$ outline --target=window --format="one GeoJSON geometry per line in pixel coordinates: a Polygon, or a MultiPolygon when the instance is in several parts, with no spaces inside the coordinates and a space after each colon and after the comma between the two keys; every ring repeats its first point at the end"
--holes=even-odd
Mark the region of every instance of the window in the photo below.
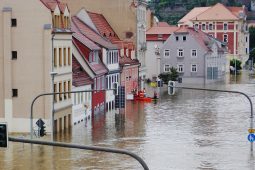
{"type": "Polygon", "coordinates": [[[17,51],[12,51],[12,60],[17,60],[17,51]]]}
{"type": "Polygon", "coordinates": [[[166,57],[170,57],[170,50],[164,50],[164,56],[166,57]]]}
{"type": "MultiPolygon", "coordinates": [[[[60,82],[59,85],[59,93],[62,93],[62,82],[60,82]]],[[[62,94],[59,94],[59,101],[62,101],[62,94]]]]}
{"type": "Polygon", "coordinates": [[[213,30],[213,24],[209,24],[209,30],[213,30]]]}
{"type": "Polygon", "coordinates": [[[59,48],[59,66],[62,66],[62,50],[63,49],[59,48]]]}
{"type": "Polygon", "coordinates": [[[184,65],[183,64],[179,64],[177,67],[178,72],[183,73],[184,71],[184,65]]]}
{"type": "Polygon", "coordinates": [[[197,57],[197,50],[193,50],[195,49],[191,50],[191,57],[197,57]]]}
{"type": "MultiPolygon", "coordinates": [[[[71,81],[69,79],[68,84],[68,92],[71,92],[71,81]]],[[[71,98],[71,93],[68,93],[68,98],[71,98]]]]}
{"type": "Polygon", "coordinates": [[[183,49],[178,49],[178,53],[177,56],[179,57],[183,57],[183,49]]]}
{"type": "Polygon", "coordinates": [[[180,40],[179,39],[178,35],[177,37],[176,35],[176,41],[180,40]]]}
{"type": "Polygon", "coordinates": [[[70,67],[71,63],[71,50],[69,46],[68,51],[68,64],[70,67]]]}
{"type": "Polygon", "coordinates": [[[58,49],[54,48],[54,67],[57,67],[57,50],[58,49]]]}
{"type": "Polygon", "coordinates": [[[228,30],[228,24],[226,23],[224,23],[223,28],[224,30],[228,30]]]}
{"type": "Polygon", "coordinates": [[[191,67],[191,72],[197,72],[197,65],[196,64],[192,64],[191,67]]]}
{"type": "Polygon", "coordinates": [[[206,30],[206,24],[202,24],[202,30],[206,30]]]}
{"type": "Polygon", "coordinates": [[[163,39],[163,35],[162,34],[158,34],[158,39],[163,39]]]}
{"type": "Polygon", "coordinates": [[[229,35],[225,34],[223,36],[223,42],[228,42],[228,36],[229,35]]]}
{"type": "MultiPolygon", "coordinates": [[[[54,84],[54,93],[58,92],[57,91],[57,84],[54,84]]],[[[57,102],[57,96],[58,95],[54,94],[54,102],[57,102]]]]}
{"type": "Polygon", "coordinates": [[[67,62],[66,53],[66,48],[63,48],[64,52],[64,65],[65,67],[67,63],[66,60],[67,62]]]}
{"type": "Polygon", "coordinates": [[[246,48],[246,54],[248,54],[248,48],[246,48]]]}
{"type": "MultiPolygon", "coordinates": [[[[63,85],[64,87],[64,92],[66,92],[66,81],[65,80],[63,85]]],[[[66,93],[64,93],[64,99],[68,98],[67,97],[66,93]]]]}
{"type": "Polygon", "coordinates": [[[18,89],[12,89],[12,97],[18,97],[18,89]]]}
{"type": "Polygon", "coordinates": [[[195,24],[195,29],[199,29],[199,25],[197,24],[195,24]]]}
{"type": "Polygon", "coordinates": [[[164,65],[164,72],[170,72],[170,65],[164,65]]]}
{"type": "Polygon", "coordinates": [[[248,37],[246,35],[246,42],[248,42],[248,37]]]}
{"type": "Polygon", "coordinates": [[[186,41],[186,36],[183,36],[183,41],[186,41]]]}
{"type": "Polygon", "coordinates": [[[14,18],[12,18],[11,21],[11,27],[16,27],[17,25],[17,20],[14,18]]]}

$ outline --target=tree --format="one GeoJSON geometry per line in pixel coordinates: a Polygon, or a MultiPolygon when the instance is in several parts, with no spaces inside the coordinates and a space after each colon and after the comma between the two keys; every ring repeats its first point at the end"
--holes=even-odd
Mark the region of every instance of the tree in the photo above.
{"type": "Polygon", "coordinates": [[[249,31],[250,35],[249,40],[250,54],[249,59],[252,60],[252,58],[254,63],[255,61],[255,27],[253,26],[249,28],[249,31]]]}
{"type": "Polygon", "coordinates": [[[233,66],[231,67],[235,69],[235,70],[230,70],[230,74],[231,72],[232,74],[236,72],[234,71],[236,70],[237,72],[242,69],[242,65],[241,67],[242,62],[240,60],[236,59],[232,59],[231,61],[230,59],[230,66],[233,66]],[[235,67],[236,65],[236,68],[235,67]]]}
{"type": "Polygon", "coordinates": [[[177,81],[178,77],[179,77],[179,73],[178,73],[176,68],[172,67],[171,67],[169,72],[165,72],[160,74],[159,77],[166,85],[168,82],[169,81],[177,81]]]}

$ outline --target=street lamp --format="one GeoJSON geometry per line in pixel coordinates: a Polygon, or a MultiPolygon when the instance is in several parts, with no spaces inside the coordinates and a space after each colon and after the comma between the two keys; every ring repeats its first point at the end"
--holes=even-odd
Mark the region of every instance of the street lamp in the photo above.
{"type": "MultiPolygon", "coordinates": [[[[54,112],[55,114],[54,103],[55,102],[54,99],[55,95],[53,95],[52,98],[52,117],[51,115],[52,121],[51,119],[52,123],[52,142],[54,139],[54,112]]],[[[58,73],[53,71],[51,72],[50,73],[50,74],[52,78],[52,93],[54,93],[54,78],[57,74],[58,73]]]]}

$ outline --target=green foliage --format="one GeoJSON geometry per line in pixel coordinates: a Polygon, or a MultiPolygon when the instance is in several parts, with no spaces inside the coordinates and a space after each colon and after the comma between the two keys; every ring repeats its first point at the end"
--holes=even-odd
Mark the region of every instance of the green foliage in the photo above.
{"type": "Polygon", "coordinates": [[[242,69],[242,65],[241,67],[242,62],[240,60],[236,59],[232,59],[231,61],[230,59],[230,66],[234,67],[234,69],[236,64],[236,71],[238,71],[242,69]]]}
{"type": "Polygon", "coordinates": [[[164,21],[167,22],[172,25],[176,25],[179,20],[191,10],[195,7],[202,7],[215,5],[217,3],[223,1],[221,0],[151,0],[147,3],[149,3],[149,8],[153,10],[160,21],[164,21]]]}
{"type": "Polygon", "coordinates": [[[171,67],[169,72],[165,72],[160,74],[159,77],[165,84],[169,83],[167,82],[171,80],[172,81],[177,81],[178,77],[179,77],[179,73],[178,73],[176,68],[172,67],[171,67]]]}

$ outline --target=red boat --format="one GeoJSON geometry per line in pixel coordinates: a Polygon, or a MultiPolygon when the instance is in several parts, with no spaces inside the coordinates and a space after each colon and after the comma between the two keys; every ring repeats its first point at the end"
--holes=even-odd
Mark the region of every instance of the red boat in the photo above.
{"type": "Polygon", "coordinates": [[[143,92],[139,92],[137,96],[135,93],[134,98],[134,100],[139,101],[148,102],[152,102],[153,100],[157,100],[157,98],[145,97],[143,92]]]}

